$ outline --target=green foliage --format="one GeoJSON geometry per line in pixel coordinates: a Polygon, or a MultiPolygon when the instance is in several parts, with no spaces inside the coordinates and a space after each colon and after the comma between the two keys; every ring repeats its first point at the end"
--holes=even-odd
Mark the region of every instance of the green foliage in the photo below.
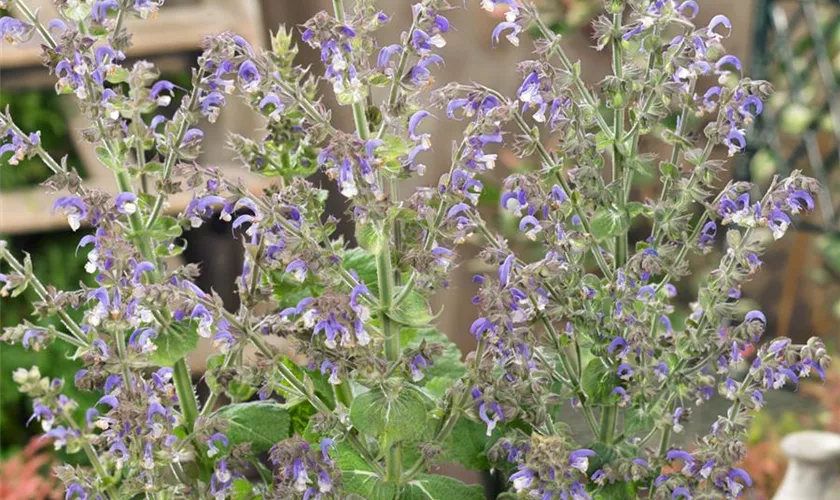
{"type": "Polygon", "coordinates": [[[588,403],[595,406],[611,404],[615,402],[616,396],[612,394],[612,389],[621,384],[620,380],[613,370],[604,364],[601,359],[597,358],[592,360],[586,365],[581,378],[581,386],[588,399],[588,403]]]}
{"type": "Polygon", "coordinates": [[[425,377],[421,382],[425,390],[435,397],[442,397],[449,388],[467,372],[461,360],[461,353],[456,344],[452,342],[441,332],[434,328],[403,328],[401,334],[402,342],[409,348],[418,348],[424,340],[427,344],[441,344],[444,348],[442,354],[434,360],[434,364],[425,370],[425,377]]]}
{"type": "Polygon", "coordinates": [[[158,336],[154,342],[157,348],[150,356],[151,361],[160,366],[171,366],[180,359],[197,347],[198,337],[195,321],[181,324],[173,323],[165,333],[158,336]]]}
{"type": "Polygon", "coordinates": [[[446,444],[446,450],[443,457],[444,461],[457,463],[471,470],[489,470],[491,466],[486,453],[502,432],[495,431],[492,439],[486,436],[486,424],[474,422],[462,416],[456,424],[446,444]]]}
{"type": "Polygon", "coordinates": [[[623,233],[629,228],[629,220],[626,213],[613,208],[609,209],[603,208],[596,212],[591,224],[592,235],[596,240],[601,241],[623,233]]]}
{"type": "Polygon", "coordinates": [[[411,440],[420,437],[426,429],[429,401],[420,391],[408,385],[398,392],[387,392],[378,387],[356,397],[353,402],[350,409],[350,419],[356,429],[371,436],[380,437],[388,443],[411,440]]]}
{"type": "MultiPolygon", "coordinates": [[[[68,164],[79,169],[79,174],[84,176],[84,172],[73,149],[66,121],[61,112],[61,100],[51,88],[46,90],[4,91],[0,96],[0,110],[5,110],[8,106],[10,113],[14,116],[18,125],[26,132],[41,130],[40,139],[42,146],[56,158],[68,155],[68,164]]],[[[18,165],[5,168],[0,176],[0,191],[36,185],[49,177],[51,173],[38,157],[22,161],[18,165]]],[[[4,153],[2,163],[5,163],[9,155],[4,153]]]]}
{"type": "Polygon", "coordinates": [[[253,451],[258,453],[268,451],[273,445],[289,436],[290,422],[290,413],[275,402],[254,402],[229,405],[222,408],[216,413],[217,417],[227,422],[228,427],[225,433],[232,444],[248,443],[253,451]]]}

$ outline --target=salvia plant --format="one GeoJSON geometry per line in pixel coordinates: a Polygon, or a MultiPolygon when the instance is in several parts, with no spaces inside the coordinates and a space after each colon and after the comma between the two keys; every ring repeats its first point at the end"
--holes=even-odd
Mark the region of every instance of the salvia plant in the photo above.
{"type": "Polygon", "coordinates": [[[441,461],[498,471],[507,487],[506,498],[571,499],[605,498],[702,499],[739,497],[752,481],[737,465],[745,454],[744,431],[767,390],[793,385],[812,372],[822,376],[830,357],[818,338],[797,346],[782,337],[759,345],[752,361],[743,359],[767,329],[765,314],[740,308],[741,285],[759,271],[765,246],[784,235],[796,215],[814,209],[815,181],[798,174],[774,180],[763,195],[746,183],[720,182],[726,162],[712,156],[718,149],[732,156],[745,149],[745,129],[760,111],[771,86],[742,76],[741,62],[722,47],[733,27],[724,15],[697,27],[697,1],[609,0],[594,26],[596,48],[612,54],[612,74],[591,87],[532,5],[516,0],[482,0],[483,9],[505,13],[487,41],[517,45],[527,27],[539,33],[534,58],[518,65],[522,83],[512,96],[476,82],[433,85],[450,26],[447,0],[421,0],[411,6],[412,23],[397,40],[376,40],[377,31],[390,20],[371,0],[333,1],[333,12],[320,12],[295,32],[280,29],[263,50],[231,32],[208,36],[185,96],[145,61],[123,64],[130,39],[123,22],[129,16],[154,18],[163,0],[55,0],[60,18],[45,23],[21,0],[8,1],[20,18],[0,18],[1,35],[12,44],[38,36],[59,94],[74,94],[89,125],[84,134],[117,181],[115,196],[86,186],[67,162],[50,157],[35,131],[21,130],[6,112],[0,123],[4,164],[38,157],[55,173],[44,186],[61,194],[53,207],[85,234],[79,242],[97,286],[62,292],[35,278],[36,263],[1,246],[3,294],[37,291],[36,316],[61,320],[6,328],[3,340],[41,350],[56,340],[72,344],[85,366],[72,381],[44,378],[36,366],[14,376],[33,403],[32,419],[59,448],[86,455],[90,467],[63,465],[56,470],[68,498],[482,499],[483,490],[432,472],[441,461]],[[245,247],[237,311],[226,311],[219,296],[194,285],[199,266],[166,264],[184,248],[179,235],[216,217],[229,222],[245,247]],[[480,240],[486,273],[475,277],[475,348],[462,363],[458,350],[438,331],[427,299],[449,283],[459,244],[480,240]],[[198,160],[204,136],[199,125],[216,120],[228,99],[242,98],[265,121],[260,140],[232,135],[229,144],[246,168],[276,180],[261,195],[198,160]],[[504,178],[500,208],[518,219],[520,232],[542,249],[537,260],[526,261],[486,224],[476,208],[501,146],[540,163],[540,167],[504,178]],[[453,147],[449,171],[432,186],[401,194],[399,181],[424,174],[423,162],[433,142],[425,129],[433,117],[463,122],[463,137],[453,147]],[[674,319],[678,281],[691,273],[688,258],[725,245],[718,267],[705,276],[685,322],[674,319]],[[325,192],[305,179],[318,169],[336,182],[356,229],[358,249],[334,236],[338,220],[324,213],[325,192]],[[731,403],[704,436],[678,439],[695,408],[718,395],[731,403]],[[210,338],[215,349],[204,377],[210,396],[199,402],[185,358],[200,337],[210,338]],[[338,130],[316,92],[319,80],[330,84],[339,104],[352,109],[354,131],[338,130]],[[630,197],[635,175],[652,172],[662,177],[658,197],[636,201],[630,197]],[[66,383],[103,394],[94,408],[81,409],[61,392],[66,383]],[[295,66],[296,36],[320,52],[323,68],[295,66]],[[658,137],[672,149],[664,159],[639,151],[642,136],[658,137]],[[167,216],[168,198],[187,191],[193,199],[178,217],[167,216]],[[650,237],[629,245],[628,229],[649,221],[650,237]],[[273,339],[287,339],[297,363],[273,339]],[[668,116],[677,116],[675,129],[658,126],[668,116]],[[700,117],[706,125],[699,133],[688,127],[700,117]]]}

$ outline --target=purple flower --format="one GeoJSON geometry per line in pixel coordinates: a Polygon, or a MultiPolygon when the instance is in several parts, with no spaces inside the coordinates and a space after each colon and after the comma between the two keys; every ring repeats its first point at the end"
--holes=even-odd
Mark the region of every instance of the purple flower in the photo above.
{"type": "Polygon", "coordinates": [[[708,221],[703,227],[700,234],[698,241],[698,245],[702,247],[710,247],[714,243],[717,232],[717,224],[713,221],[708,221]]]}
{"type": "Polygon", "coordinates": [[[707,28],[707,31],[711,37],[720,39],[721,38],[726,38],[730,36],[732,31],[732,26],[730,20],[726,16],[722,15],[715,15],[711,20],[707,28]],[[727,31],[725,35],[718,34],[715,30],[722,25],[727,31]]]}
{"type": "Polygon", "coordinates": [[[432,115],[429,112],[422,110],[416,112],[410,117],[409,121],[409,125],[408,129],[410,138],[415,141],[421,141],[425,137],[427,137],[427,134],[419,135],[417,134],[416,130],[419,125],[423,120],[432,115]]]}
{"type": "Polygon", "coordinates": [[[688,489],[684,487],[679,487],[673,490],[671,497],[673,499],[692,500],[693,498],[688,489]]]}
{"type": "Polygon", "coordinates": [[[726,477],[725,482],[727,488],[734,497],[739,497],[744,485],[748,486],[752,486],[752,481],[748,473],[742,469],[738,468],[732,468],[726,477]],[[737,482],[739,479],[741,483],[737,482]]]}
{"type": "Polygon", "coordinates": [[[787,204],[792,214],[796,215],[803,210],[811,211],[815,208],[813,197],[808,193],[801,190],[792,190],[787,197],[787,204]]]}
{"type": "Polygon", "coordinates": [[[517,492],[528,489],[532,485],[536,478],[535,472],[529,468],[523,468],[511,475],[509,479],[517,492]]]}
{"type": "Polygon", "coordinates": [[[185,133],[184,138],[182,142],[182,146],[186,146],[200,143],[204,137],[204,133],[200,129],[192,128],[185,133]]]}
{"type": "Polygon", "coordinates": [[[78,230],[82,221],[88,216],[88,207],[78,196],[66,196],[60,198],[53,203],[53,211],[60,211],[67,217],[69,225],[74,231],[78,230]]]}
{"type": "Polygon", "coordinates": [[[338,385],[342,383],[338,376],[339,372],[338,367],[330,361],[326,360],[321,363],[320,370],[321,374],[326,374],[327,372],[331,373],[328,380],[331,385],[338,385]]]}
{"type": "Polygon", "coordinates": [[[134,214],[137,210],[137,204],[136,206],[137,196],[133,193],[127,192],[123,192],[118,194],[115,200],[115,205],[118,212],[122,214],[134,214]]]}
{"type": "Polygon", "coordinates": [[[413,381],[418,382],[424,378],[424,374],[422,370],[429,366],[429,362],[420,354],[416,354],[410,361],[409,366],[412,378],[413,381]]]}
{"type": "Polygon", "coordinates": [[[107,17],[109,10],[118,10],[119,6],[116,0],[101,0],[94,3],[91,11],[91,15],[92,19],[98,23],[102,23],[107,17]]]}
{"type": "Polygon", "coordinates": [[[623,380],[628,380],[633,377],[634,373],[634,369],[627,363],[621,363],[618,368],[616,374],[623,380]]]}
{"type": "Polygon", "coordinates": [[[511,270],[514,264],[515,258],[513,254],[508,255],[499,268],[498,273],[499,279],[502,286],[507,287],[509,279],[511,270]]]}
{"type": "Polygon", "coordinates": [[[37,402],[33,408],[33,413],[27,421],[26,426],[30,424],[32,420],[36,419],[42,424],[42,428],[46,431],[50,430],[55,419],[53,412],[46,406],[37,402]]]}
{"type": "Polygon", "coordinates": [[[248,93],[255,92],[259,87],[261,80],[261,75],[254,62],[249,59],[241,64],[238,70],[238,76],[243,84],[243,90],[248,93]]]}
{"type": "Polygon", "coordinates": [[[157,102],[161,106],[167,106],[170,102],[173,91],[175,87],[173,83],[166,80],[160,80],[153,85],[149,93],[149,97],[157,102]],[[167,96],[160,96],[164,92],[170,94],[167,96]]]}
{"type": "Polygon", "coordinates": [[[586,473],[589,466],[589,457],[595,456],[597,453],[590,449],[580,449],[571,453],[569,457],[569,467],[572,468],[577,469],[582,473],[586,473]]]}
{"type": "Polygon", "coordinates": [[[77,483],[72,483],[67,489],[65,493],[65,500],[87,500],[89,497],[87,492],[81,485],[77,483]]]}
{"type": "Polygon", "coordinates": [[[379,53],[377,59],[377,67],[381,70],[385,70],[389,66],[390,62],[394,55],[402,52],[402,46],[397,44],[393,44],[382,48],[379,53]]]}
{"type": "Polygon", "coordinates": [[[33,26],[11,17],[6,16],[1,18],[0,19],[0,36],[9,43],[15,44],[27,42],[33,32],[33,26]]]}
{"type": "Polygon", "coordinates": [[[746,323],[754,321],[758,321],[766,325],[767,320],[764,314],[760,311],[756,310],[752,310],[746,314],[744,321],[746,323]]]}
{"type": "Polygon", "coordinates": [[[302,282],[306,280],[306,278],[308,267],[305,261],[298,259],[292,262],[285,268],[285,272],[292,275],[296,281],[302,282]]]}
{"type": "Polygon", "coordinates": [[[518,47],[519,45],[519,35],[522,30],[522,26],[516,23],[504,21],[497,25],[492,33],[491,37],[494,47],[498,45],[500,41],[500,38],[505,31],[511,31],[505,37],[512,45],[518,47]]]}
{"type": "Polygon", "coordinates": [[[226,436],[220,433],[214,433],[208,440],[207,445],[208,447],[207,456],[211,458],[218,454],[221,448],[225,448],[229,446],[229,442],[226,436]]]}
{"type": "Polygon", "coordinates": [[[682,460],[684,464],[683,471],[685,473],[691,475],[691,470],[695,462],[693,456],[689,453],[679,449],[675,449],[670,451],[666,455],[666,460],[671,461],[678,460],[682,460]]]}
{"type": "Polygon", "coordinates": [[[104,404],[109,406],[112,410],[119,407],[119,401],[115,396],[111,395],[106,395],[101,398],[97,401],[96,405],[104,404]]]}

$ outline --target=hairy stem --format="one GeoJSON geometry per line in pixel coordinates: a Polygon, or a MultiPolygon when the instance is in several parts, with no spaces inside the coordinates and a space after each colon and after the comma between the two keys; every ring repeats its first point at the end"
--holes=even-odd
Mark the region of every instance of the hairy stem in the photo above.
{"type": "Polygon", "coordinates": [[[173,365],[173,378],[181,407],[184,420],[184,424],[190,434],[193,432],[195,423],[198,417],[199,413],[196,402],[196,397],[193,389],[193,385],[189,369],[185,360],[182,358],[173,365]]]}

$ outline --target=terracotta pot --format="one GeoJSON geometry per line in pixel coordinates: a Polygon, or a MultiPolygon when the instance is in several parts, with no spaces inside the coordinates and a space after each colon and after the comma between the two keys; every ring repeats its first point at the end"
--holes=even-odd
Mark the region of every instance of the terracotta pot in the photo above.
{"type": "Polygon", "coordinates": [[[829,500],[840,499],[840,439],[840,435],[826,432],[808,431],[790,434],[782,440],[781,448],[790,461],[783,481],[773,500],[829,500]]]}

